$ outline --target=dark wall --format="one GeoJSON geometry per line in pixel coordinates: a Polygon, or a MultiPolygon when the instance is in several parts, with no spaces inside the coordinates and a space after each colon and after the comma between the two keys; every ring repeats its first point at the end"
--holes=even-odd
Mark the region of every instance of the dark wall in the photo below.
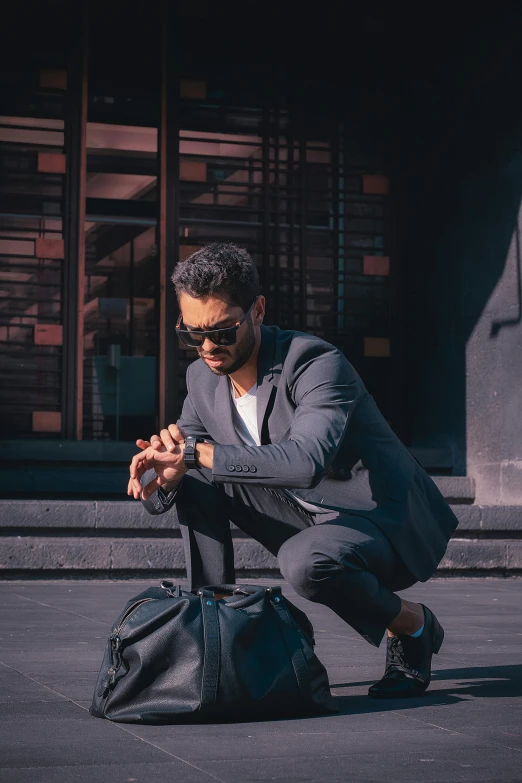
{"type": "Polygon", "coordinates": [[[420,98],[415,110],[410,113],[409,147],[403,143],[403,175],[406,278],[408,308],[407,331],[408,401],[411,412],[410,429],[412,445],[448,447],[453,452],[454,472],[476,476],[478,498],[482,502],[514,502],[522,500],[522,356],[520,226],[522,190],[522,104],[517,97],[522,81],[521,51],[517,41],[520,12],[504,11],[493,24],[472,26],[460,46],[460,54],[448,52],[420,98]]]}

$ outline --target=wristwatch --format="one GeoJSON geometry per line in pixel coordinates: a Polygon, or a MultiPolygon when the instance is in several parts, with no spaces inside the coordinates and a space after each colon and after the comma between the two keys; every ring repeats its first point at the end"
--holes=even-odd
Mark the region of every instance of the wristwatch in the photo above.
{"type": "Polygon", "coordinates": [[[195,447],[197,442],[202,442],[202,439],[188,434],[185,438],[184,459],[184,463],[188,470],[189,469],[198,468],[197,460],[196,451],[195,447]]]}

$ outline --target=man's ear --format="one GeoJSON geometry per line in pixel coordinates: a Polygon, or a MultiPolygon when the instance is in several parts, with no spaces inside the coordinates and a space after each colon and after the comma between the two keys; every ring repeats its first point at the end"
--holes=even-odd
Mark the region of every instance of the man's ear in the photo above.
{"type": "Polygon", "coordinates": [[[264,296],[260,295],[257,299],[253,309],[254,313],[254,324],[258,327],[263,321],[265,313],[265,307],[266,301],[264,296]]]}

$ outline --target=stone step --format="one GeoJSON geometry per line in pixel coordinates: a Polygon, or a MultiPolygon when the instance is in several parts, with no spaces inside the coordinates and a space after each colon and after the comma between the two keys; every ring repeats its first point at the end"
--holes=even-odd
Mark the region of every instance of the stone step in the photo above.
{"type": "MultiPolygon", "coordinates": [[[[0,500],[0,536],[2,530],[22,528],[94,530],[148,530],[167,531],[176,525],[175,513],[153,516],[147,513],[140,502],[129,500],[6,500],[0,500]]],[[[467,477],[434,477],[441,491],[449,502],[456,505],[458,515],[463,514],[469,530],[474,523],[479,530],[484,517],[489,515],[480,511],[481,507],[470,505],[474,497],[474,481],[467,477]]]]}
{"type": "MultiPolygon", "coordinates": [[[[50,576],[74,572],[115,577],[143,573],[181,574],[184,569],[183,550],[179,527],[175,513],[152,516],[145,511],[141,503],[130,501],[33,501],[0,500],[0,573],[4,579],[12,575],[37,573],[50,576]]],[[[460,503],[452,506],[459,519],[459,524],[439,570],[440,574],[479,573],[517,573],[522,570],[522,506],[480,506],[460,503]]],[[[232,526],[238,574],[263,575],[277,571],[277,562],[265,549],[232,526]]]]}
{"type": "MultiPolygon", "coordinates": [[[[7,579],[9,572],[27,572],[36,571],[54,576],[60,572],[68,573],[72,571],[99,573],[115,577],[129,573],[160,572],[166,576],[184,572],[185,564],[182,538],[146,538],[65,537],[47,536],[23,537],[6,536],[0,538],[0,573],[7,579]]],[[[253,539],[240,539],[234,541],[236,569],[240,572],[264,573],[277,571],[277,560],[265,549],[253,539]]]]}
{"type": "Polygon", "coordinates": [[[454,504],[470,504],[474,502],[475,496],[475,482],[472,477],[464,476],[432,476],[432,478],[437,485],[440,491],[449,503],[454,504]]]}
{"type": "MultiPolygon", "coordinates": [[[[42,536],[28,537],[0,536],[0,575],[6,579],[13,575],[31,575],[54,577],[73,573],[97,575],[116,578],[129,575],[160,574],[164,576],[184,574],[185,564],[181,538],[127,538],[42,536]]],[[[510,539],[489,540],[453,538],[449,543],[448,550],[439,568],[439,575],[484,574],[490,573],[507,575],[522,572],[522,540],[510,539]]],[[[278,575],[277,560],[255,540],[238,538],[234,540],[235,562],[238,575],[278,575]]]]}
{"type": "Polygon", "coordinates": [[[438,570],[439,575],[457,575],[476,572],[481,573],[488,573],[519,574],[522,570],[522,540],[499,539],[493,540],[452,538],[449,543],[448,548],[438,570]]]}
{"type": "MultiPolygon", "coordinates": [[[[120,535],[137,536],[144,534],[167,537],[179,536],[179,526],[175,512],[154,516],[147,513],[141,503],[121,501],[12,501],[0,501],[0,536],[14,535],[21,531],[26,536],[33,532],[37,536],[55,532],[67,533],[71,536],[84,534],[102,536],[120,535]]],[[[472,536],[517,538],[522,536],[522,506],[484,506],[463,504],[451,506],[459,519],[459,526],[455,534],[467,538],[472,536]]],[[[238,536],[241,532],[232,526],[238,536]]]]}

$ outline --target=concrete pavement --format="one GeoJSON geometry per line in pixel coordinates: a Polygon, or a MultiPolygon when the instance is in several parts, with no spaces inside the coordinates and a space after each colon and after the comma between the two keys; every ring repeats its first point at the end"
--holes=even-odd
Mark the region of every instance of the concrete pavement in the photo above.
{"type": "Polygon", "coordinates": [[[520,625],[522,582],[518,579],[437,579],[407,591],[407,597],[427,603],[437,614],[446,631],[446,641],[436,658],[433,684],[424,698],[380,702],[366,698],[367,686],[382,675],[385,650],[370,647],[329,610],[298,598],[283,584],[284,592],[310,615],[316,630],[318,654],[325,664],[341,713],[327,717],[219,725],[140,726],[116,724],[93,718],[87,712],[110,625],[128,598],[155,581],[139,581],[14,581],[0,583],[0,780],[4,783],[85,783],[94,781],[160,783],[284,781],[288,783],[332,783],[344,781],[474,781],[522,781],[522,629],[520,625]]]}

